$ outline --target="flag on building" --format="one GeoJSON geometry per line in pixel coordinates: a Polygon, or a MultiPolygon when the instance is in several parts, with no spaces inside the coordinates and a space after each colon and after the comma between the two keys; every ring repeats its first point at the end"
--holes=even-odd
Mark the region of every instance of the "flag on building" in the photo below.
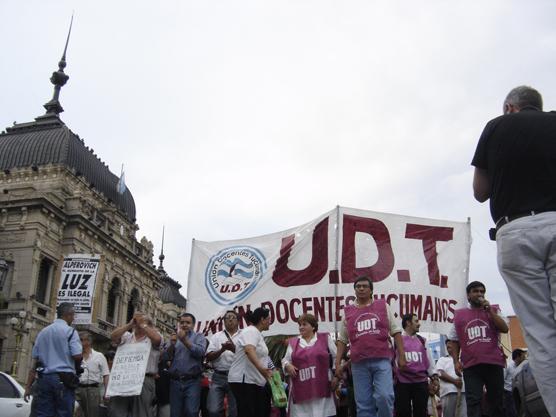
{"type": "Polygon", "coordinates": [[[117,186],[117,190],[119,194],[124,194],[126,190],[125,177],[124,168],[122,163],[122,165],[121,174],[118,181],[117,186]]]}

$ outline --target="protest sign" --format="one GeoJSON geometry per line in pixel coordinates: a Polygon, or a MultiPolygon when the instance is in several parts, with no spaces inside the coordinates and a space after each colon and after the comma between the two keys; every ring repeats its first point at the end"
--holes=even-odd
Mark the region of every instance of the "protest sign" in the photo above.
{"type": "Polygon", "coordinates": [[[222,329],[224,311],[233,308],[242,316],[244,312],[262,306],[271,311],[271,328],[265,335],[282,334],[294,334],[298,332],[296,320],[301,313],[313,313],[319,321],[319,330],[335,332],[342,317],[344,305],[354,302],[353,282],[358,276],[367,275],[374,281],[374,296],[385,298],[397,318],[408,312],[416,313],[422,323],[422,331],[446,333],[451,325],[455,309],[466,305],[465,288],[468,278],[469,255],[471,238],[469,222],[454,222],[405,216],[339,207],[301,226],[281,232],[242,240],[211,242],[193,241],[188,286],[188,310],[197,317],[197,330],[209,335],[222,329]]]}
{"type": "Polygon", "coordinates": [[[130,343],[124,344],[118,347],[110,374],[107,390],[107,396],[131,396],[140,395],[142,388],[151,347],[150,339],[146,342],[142,343],[130,343]]]}
{"type": "Polygon", "coordinates": [[[85,254],[71,254],[64,258],[62,264],[57,295],[57,306],[63,302],[68,302],[73,304],[75,308],[75,318],[73,324],[90,324],[92,319],[93,303],[98,273],[100,268],[100,256],[85,254]]]}

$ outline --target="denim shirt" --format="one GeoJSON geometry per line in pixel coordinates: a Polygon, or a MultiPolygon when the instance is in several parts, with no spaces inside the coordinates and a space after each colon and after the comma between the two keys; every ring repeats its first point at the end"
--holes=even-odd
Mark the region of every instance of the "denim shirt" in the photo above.
{"type": "Polygon", "coordinates": [[[202,371],[202,364],[206,346],[206,340],[203,334],[190,331],[187,336],[192,345],[189,350],[178,338],[178,340],[175,346],[175,353],[174,358],[169,370],[171,375],[180,376],[193,376],[200,375],[202,371]]]}

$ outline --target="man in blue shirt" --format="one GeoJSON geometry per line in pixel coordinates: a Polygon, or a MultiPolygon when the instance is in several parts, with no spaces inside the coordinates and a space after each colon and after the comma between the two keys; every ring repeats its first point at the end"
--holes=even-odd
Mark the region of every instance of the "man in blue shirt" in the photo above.
{"type": "Polygon", "coordinates": [[[191,313],[183,313],[180,317],[180,328],[177,334],[178,340],[175,346],[175,351],[173,360],[169,370],[171,379],[170,388],[170,409],[171,417],[197,417],[199,413],[201,388],[202,363],[207,343],[205,338],[202,333],[197,333],[193,331],[196,319],[191,313]]]}
{"type": "Polygon", "coordinates": [[[80,342],[78,333],[70,326],[74,319],[75,311],[73,304],[69,303],[61,303],[57,309],[57,319],[50,325],[44,328],[37,336],[32,353],[33,358],[42,364],[43,370],[39,372],[38,387],[38,417],[72,417],[75,398],[75,388],[69,383],[76,373],[76,363],[80,363],[82,356],[82,346],[80,342]]]}

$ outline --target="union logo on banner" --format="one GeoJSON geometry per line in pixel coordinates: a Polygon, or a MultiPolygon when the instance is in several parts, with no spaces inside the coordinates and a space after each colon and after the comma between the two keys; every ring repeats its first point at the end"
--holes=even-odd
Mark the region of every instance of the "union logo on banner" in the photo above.
{"type": "Polygon", "coordinates": [[[265,256],[258,249],[248,246],[232,246],[222,250],[210,258],[205,271],[205,285],[211,298],[217,303],[223,306],[234,305],[245,298],[254,291],[261,278],[265,273],[267,268],[265,256]]]}

